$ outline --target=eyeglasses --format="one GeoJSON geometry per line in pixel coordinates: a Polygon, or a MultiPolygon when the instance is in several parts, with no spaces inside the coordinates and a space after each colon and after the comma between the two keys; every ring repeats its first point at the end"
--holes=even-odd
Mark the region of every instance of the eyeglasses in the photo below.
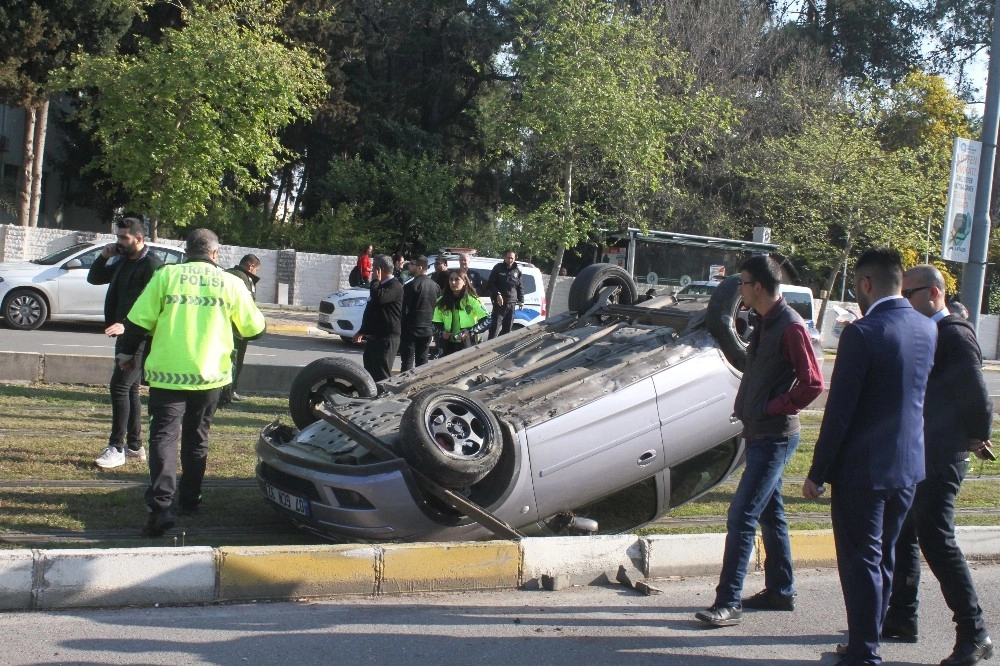
{"type": "Polygon", "coordinates": [[[932,285],[923,286],[909,289],[903,289],[901,292],[904,298],[909,299],[917,292],[922,290],[931,288],[932,285]]]}
{"type": "Polygon", "coordinates": [[[744,281],[740,280],[739,283],[741,285],[752,285],[756,283],[757,282],[752,280],[750,281],[744,281]]]}

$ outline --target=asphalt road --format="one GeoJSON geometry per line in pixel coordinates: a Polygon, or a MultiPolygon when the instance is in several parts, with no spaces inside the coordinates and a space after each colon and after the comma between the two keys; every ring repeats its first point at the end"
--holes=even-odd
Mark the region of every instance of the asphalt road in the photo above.
{"type": "MultiPolygon", "coordinates": [[[[0,351],[71,354],[112,357],[114,353],[114,339],[103,335],[103,326],[99,325],[60,323],[49,323],[40,329],[32,331],[19,331],[0,327],[0,351]]],[[[362,346],[347,345],[337,336],[325,334],[307,335],[282,335],[268,333],[249,344],[245,363],[255,365],[304,366],[317,358],[335,356],[361,362],[362,346]]]]}
{"type": "MultiPolygon", "coordinates": [[[[346,663],[403,666],[419,664],[641,664],[660,663],[706,666],[741,664],[835,664],[834,645],[846,639],[846,622],[838,576],[835,569],[797,571],[798,609],[794,612],[747,612],[741,626],[719,629],[705,628],[692,614],[711,603],[716,577],[699,577],[654,581],[664,594],[646,597],[620,586],[579,587],[557,592],[519,591],[413,594],[409,596],[195,607],[0,613],[4,638],[0,664],[213,664],[217,665],[346,663]]],[[[925,569],[921,592],[921,639],[917,644],[886,643],[881,650],[884,660],[898,664],[937,664],[950,653],[954,640],[953,626],[934,579],[925,569]]],[[[1000,564],[977,564],[973,573],[989,625],[1000,605],[1000,564]]],[[[748,576],[745,592],[753,593],[763,586],[761,573],[748,576]]]]}
{"type": "MultiPolygon", "coordinates": [[[[113,357],[114,341],[103,334],[101,325],[50,323],[43,328],[33,331],[18,331],[0,327],[0,351],[72,354],[113,357]]],[[[261,338],[250,343],[245,362],[252,365],[293,366],[304,366],[318,358],[332,356],[352,360],[361,364],[361,346],[345,344],[339,337],[322,333],[305,335],[266,334],[261,338]]],[[[985,378],[991,396],[1000,398],[1000,364],[991,363],[986,366],[985,378]]],[[[834,363],[828,360],[823,365],[823,372],[828,386],[834,363]]]]}

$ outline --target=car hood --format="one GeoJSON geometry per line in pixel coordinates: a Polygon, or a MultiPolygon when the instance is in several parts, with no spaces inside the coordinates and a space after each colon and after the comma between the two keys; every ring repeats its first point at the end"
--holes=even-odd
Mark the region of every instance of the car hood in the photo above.
{"type": "Polygon", "coordinates": [[[37,274],[47,269],[55,268],[52,266],[45,266],[28,262],[4,262],[0,264],[0,276],[8,277],[17,276],[29,276],[37,274]]]}
{"type": "Polygon", "coordinates": [[[351,297],[370,296],[370,290],[366,287],[354,287],[344,290],[334,292],[328,295],[325,300],[340,299],[351,297]]]}

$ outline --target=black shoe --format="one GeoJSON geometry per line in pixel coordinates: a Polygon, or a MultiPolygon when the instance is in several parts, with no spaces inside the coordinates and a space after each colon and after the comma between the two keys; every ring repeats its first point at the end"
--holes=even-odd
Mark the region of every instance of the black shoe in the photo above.
{"type": "Polygon", "coordinates": [[[836,664],[836,666],[854,666],[870,664],[874,664],[874,662],[867,660],[857,660],[846,656],[848,647],[847,644],[841,643],[836,645],[835,651],[838,656],[842,657],[836,664]]]}
{"type": "Polygon", "coordinates": [[[741,606],[720,606],[714,605],[705,610],[697,612],[695,615],[697,619],[708,624],[719,627],[737,625],[741,623],[742,615],[742,610],[741,606]]]}
{"type": "Polygon", "coordinates": [[[742,599],[742,609],[786,611],[794,611],[795,607],[795,595],[786,596],[765,589],[747,598],[742,599]]]}
{"type": "Polygon", "coordinates": [[[985,639],[979,641],[965,640],[959,640],[956,644],[952,653],[949,657],[940,662],[941,666],[966,666],[975,664],[984,659],[990,659],[993,654],[993,647],[990,638],[986,637],[985,639]]]}
{"type": "Polygon", "coordinates": [[[196,513],[199,511],[202,501],[202,497],[199,495],[197,499],[192,502],[182,501],[178,501],[176,509],[178,515],[185,516],[191,515],[196,513]]]}
{"type": "Polygon", "coordinates": [[[151,538],[157,538],[162,536],[167,531],[173,528],[175,524],[175,519],[173,511],[170,508],[161,510],[153,510],[150,514],[147,523],[142,532],[143,536],[151,538]]]}
{"type": "Polygon", "coordinates": [[[882,628],[881,637],[883,640],[890,639],[897,641],[909,643],[916,643],[918,640],[918,625],[916,617],[905,619],[901,619],[894,615],[890,612],[886,617],[882,628]]]}

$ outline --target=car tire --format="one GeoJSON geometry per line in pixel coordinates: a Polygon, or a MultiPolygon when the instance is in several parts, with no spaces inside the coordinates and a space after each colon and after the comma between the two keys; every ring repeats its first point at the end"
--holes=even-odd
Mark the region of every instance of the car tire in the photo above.
{"type": "Polygon", "coordinates": [[[444,487],[458,489],[473,485],[488,475],[500,459],[503,446],[502,436],[497,419],[482,401],[459,389],[432,388],[415,395],[401,418],[399,453],[410,465],[444,487]]]}
{"type": "Polygon", "coordinates": [[[741,291],[741,278],[737,275],[733,275],[720,282],[711,295],[706,312],[706,327],[716,340],[729,363],[742,372],[745,368],[747,354],[748,340],[741,336],[739,329],[741,321],[745,328],[747,323],[739,318],[743,303],[741,291]]]}
{"type": "Polygon", "coordinates": [[[618,288],[615,294],[609,299],[610,303],[629,305],[636,303],[638,296],[638,287],[627,271],[615,265],[609,264],[593,264],[583,269],[576,277],[571,284],[568,300],[569,310],[582,314],[591,308],[597,301],[602,290],[610,286],[618,288]]]}
{"type": "Polygon", "coordinates": [[[324,402],[331,393],[354,397],[374,397],[377,393],[376,384],[368,372],[361,366],[351,361],[333,358],[320,358],[305,366],[294,379],[289,394],[289,410],[293,421],[300,430],[321,418],[315,409],[324,402]]]}
{"type": "Polygon", "coordinates": [[[37,292],[30,289],[13,289],[3,301],[2,310],[5,322],[8,327],[18,330],[33,330],[38,328],[48,319],[48,305],[44,298],[37,292]]]}
{"type": "Polygon", "coordinates": [[[342,341],[346,344],[352,345],[354,344],[353,337],[349,336],[339,336],[342,341]]]}

